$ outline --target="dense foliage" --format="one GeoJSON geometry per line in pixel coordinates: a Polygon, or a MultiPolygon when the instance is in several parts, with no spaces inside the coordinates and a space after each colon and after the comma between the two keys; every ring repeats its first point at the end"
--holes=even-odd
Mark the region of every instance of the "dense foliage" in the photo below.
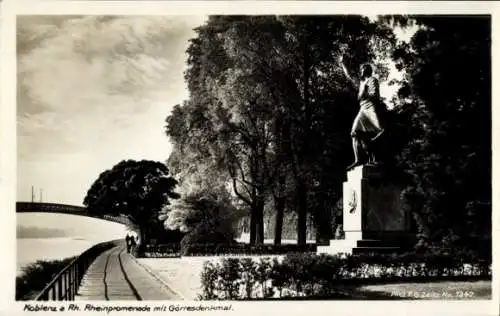
{"type": "Polygon", "coordinates": [[[177,229],[186,233],[181,242],[181,249],[184,254],[191,244],[199,244],[208,243],[227,244],[234,243],[236,238],[238,221],[243,214],[233,205],[230,196],[224,192],[216,192],[207,188],[206,190],[190,193],[179,200],[173,205],[171,210],[165,212],[161,219],[165,219],[165,227],[172,230],[177,229]]]}
{"type": "Polygon", "coordinates": [[[159,218],[160,212],[170,204],[170,200],[179,198],[179,194],[174,191],[177,181],[169,175],[169,170],[164,164],[157,162],[144,160],[140,161],[126,160],[120,162],[111,169],[102,172],[87,192],[84,203],[90,213],[98,215],[126,215],[141,231],[141,240],[146,240],[152,237],[153,232],[164,231],[162,223],[159,218]]]}
{"type": "Polygon", "coordinates": [[[403,82],[408,89],[401,97],[408,98],[418,107],[412,114],[408,129],[412,139],[397,158],[410,178],[404,196],[415,217],[420,241],[418,247],[422,249],[443,248],[490,249],[491,245],[491,39],[491,18],[485,16],[474,17],[416,16],[409,20],[421,26],[408,44],[401,45],[393,54],[399,66],[407,72],[403,82]]]}

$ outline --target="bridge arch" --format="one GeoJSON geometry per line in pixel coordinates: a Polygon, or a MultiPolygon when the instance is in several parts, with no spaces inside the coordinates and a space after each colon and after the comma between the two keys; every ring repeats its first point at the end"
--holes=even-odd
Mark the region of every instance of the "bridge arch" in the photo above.
{"type": "Polygon", "coordinates": [[[16,213],[55,213],[73,215],[83,216],[105,220],[130,226],[134,224],[125,216],[117,216],[103,215],[101,216],[88,213],[88,209],[82,206],[77,206],[65,204],[52,203],[34,202],[16,202],[16,213]]]}

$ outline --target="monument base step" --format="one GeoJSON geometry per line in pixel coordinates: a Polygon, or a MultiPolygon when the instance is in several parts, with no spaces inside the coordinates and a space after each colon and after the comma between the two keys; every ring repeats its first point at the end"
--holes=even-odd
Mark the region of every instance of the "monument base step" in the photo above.
{"type": "Polygon", "coordinates": [[[356,246],[361,248],[372,247],[378,248],[379,247],[394,247],[405,248],[409,247],[409,243],[404,240],[382,239],[359,239],[361,240],[357,240],[356,246]]]}
{"type": "Polygon", "coordinates": [[[352,251],[353,254],[370,253],[385,253],[383,254],[392,253],[401,253],[406,251],[411,248],[409,243],[405,240],[383,239],[362,239],[356,241],[356,247],[352,251]]]}
{"type": "Polygon", "coordinates": [[[338,253],[355,254],[382,253],[384,254],[399,253],[407,252],[411,248],[410,244],[403,241],[386,240],[366,239],[352,240],[354,239],[339,239],[337,240],[330,240],[329,246],[318,246],[318,253],[340,254],[338,253]]]}

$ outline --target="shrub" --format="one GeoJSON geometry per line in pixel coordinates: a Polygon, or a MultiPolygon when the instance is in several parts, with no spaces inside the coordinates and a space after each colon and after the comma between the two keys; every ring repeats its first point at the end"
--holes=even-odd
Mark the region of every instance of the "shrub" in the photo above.
{"type": "Polygon", "coordinates": [[[316,244],[299,245],[292,244],[286,245],[254,245],[241,243],[237,243],[234,241],[221,243],[202,243],[198,244],[194,243],[192,244],[188,243],[183,246],[183,255],[226,255],[230,254],[235,255],[275,255],[286,254],[292,252],[316,252],[317,246],[316,244]]]}
{"type": "Polygon", "coordinates": [[[236,224],[241,216],[241,212],[233,206],[230,197],[219,192],[215,192],[208,190],[202,190],[202,191],[191,193],[172,206],[172,210],[166,213],[165,226],[170,229],[179,229],[187,234],[181,239],[181,252],[184,254],[189,252],[190,245],[197,244],[233,244],[236,232],[236,224]]]}
{"type": "Polygon", "coordinates": [[[39,292],[43,290],[48,283],[65,267],[76,258],[72,257],[62,260],[44,261],[40,260],[23,268],[22,274],[16,277],[16,300],[32,300],[39,292]]]}
{"type": "Polygon", "coordinates": [[[245,298],[249,299],[252,298],[253,293],[256,281],[259,280],[259,276],[256,270],[257,264],[250,258],[243,258],[240,263],[241,265],[241,281],[243,285],[244,283],[244,288],[245,298]]]}
{"type": "Polygon", "coordinates": [[[284,295],[283,291],[291,286],[289,275],[290,275],[294,272],[288,269],[290,267],[280,263],[277,257],[272,259],[271,269],[269,277],[272,284],[276,293],[277,293],[279,297],[283,297],[284,295]]]}
{"type": "Polygon", "coordinates": [[[241,273],[240,264],[240,260],[233,258],[226,258],[222,260],[220,268],[219,283],[224,292],[224,298],[232,300],[238,298],[240,281],[239,280],[241,273]]]}
{"type": "Polygon", "coordinates": [[[204,268],[202,275],[203,299],[266,299],[274,295],[278,297],[299,296],[322,298],[340,295],[339,290],[346,286],[351,285],[371,284],[379,282],[400,282],[433,281],[449,279],[491,278],[491,261],[474,261],[469,257],[460,257],[464,253],[450,254],[416,254],[412,253],[387,255],[375,253],[371,254],[349,255],[331,255],[308,253],[289,253],[281,260],[277,259],[261,258],[259,262],[249,258],[238,259],[234,258],[223,259],[220,264],[208,263],[204,268]]]}
{"type": "Polygon", "coordinates": [[[219,267],[215,265],[210,262],[205,262],[203,268],[201,275],[201,281],[203,285],[203,292],[200,298],[206,299],[208,300],[212,300],[217,298],[216,294],[216,283],[217,283],[219,267]]]}
{"type": "Polygon", "coordinates": [[[180,256],[180,243],[169,243],[167,244],[149,244],[145,245],[143,257],[155,258],[159,258],[174,257],[180,256]]]}
{"type": "Polygon", "coordinates": [[[181,251],[181,255],[187,255],[191,253],[207,253],[212,254],[216,253],[218,247],[222,245],[230,244],[235,242],[232,238],[232,234],[226,234],[217,231],[213,231],[211,225],[205,222],[201,223],[195,228],[184,236],[180,243],[181,251]]]}
{"type": "Polygon", "coordinates": [[[273,269],[271,260],[268,258],[261,258],[259,262],[254,269],[255,276],[254,278],[259,284],[262,290],[262,295],[265,299],[273,294],[270,290],[269,292],[268,289],[267,284],[271,277],[271,273],[272,269],[273,269]]]}

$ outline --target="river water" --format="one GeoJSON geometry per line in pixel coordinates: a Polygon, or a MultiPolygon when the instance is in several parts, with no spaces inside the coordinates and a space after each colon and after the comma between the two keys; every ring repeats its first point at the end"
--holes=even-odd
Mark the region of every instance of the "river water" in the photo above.
{"type": "Polygon", "coordinates": [[[89,240],[80,240],[67,237],[57,237],[53,238],[27,238],[17,239],[17,255],[16,274],[19,275],[22,273],[22,268],[38,260],[55,260],[62,259],[78,255],[98,242],[89,240]]]}
{"type": "Polygon", "coordinates": [[[55,260],[62,259],[78,255],[95,244],[105,241],[122,238],[126,235],[127,229],[124,225],[98,219],[79,216],[60,214],[36,213],[19,213],[17,216],[16,274],[21,275],[23,267],[40,260],[55,260]]]}

